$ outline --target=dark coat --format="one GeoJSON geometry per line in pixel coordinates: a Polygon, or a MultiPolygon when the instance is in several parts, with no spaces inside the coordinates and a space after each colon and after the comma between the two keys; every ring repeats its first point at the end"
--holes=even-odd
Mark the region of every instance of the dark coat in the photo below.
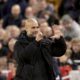
{"type": "Polygon", "coordinates": [[[56,39],[55,41],[48,39],[43,39],[42,41],[38,42],[36,42],[34,38],[30,38],[25,35],[27,34],[21,34],[18,40],[15,45],[14,55],[17,62],[18,63],[16,76],[15,79],[16,80],[55,80],[55,76],[53,68],[53,60],[52,56],[56,56],[57,57],[61,56],[65,53],[66,49],[66,45],[64,40],[62,36],[59,40],[56,39]]]}
{"type": "Polygon", "coordinates": [[[11,12],[11,9],[13,5],[17,4],[20,5],[21,9],[22,14],[23,13],[28,4],[25,0],[8,0],[4,8],[5,15],[8,14],[12,13],[11,12]]]}
{"type": "Polygon", "coordinates": [[[11,15],[6,15],[8,16],[4,17],[3,28],[5,28],[10,25],[15,25],[19,27],[21,27],[21,23],[23,18],[22,16],[17,17],[19,18],[14,18],[13,15],[9,14],[11,15]]]}
{"type": "Polygon", "coordinates": [[[0,57],[2,57],[7,56],[8,48],[5,46],[3,41],[0,41],[0,43],[2,46],[2,48],[0,50],[0,57]]]}
{"type": "Polygon", "coordinates": [[[6,4],[3,0],[0,0],[0,18],[3,18],[5,14],[4,11],[3,11],[6,4]]]}

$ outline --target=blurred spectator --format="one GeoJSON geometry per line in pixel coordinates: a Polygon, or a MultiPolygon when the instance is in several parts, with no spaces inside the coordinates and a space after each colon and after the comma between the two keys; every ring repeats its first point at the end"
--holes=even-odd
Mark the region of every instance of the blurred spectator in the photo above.
{"type": "Polygon", "coordinates": [[[7,69],[7,60],[6,56],[2,57],[0,59],[0,68],[1,70],[6,69],[7,69]]]}
{"type": "Polygon", "coordinates": [[[28,4],[28,2],[27,4],[25,0],[8,0],[4,8],[4,10],[7,15],[11,13],[11,7],[15,5],[16,4],[17,4],[21,7],[21,11],[22,15],[25,9],[28,4]]]}
{"type": "Polygon", "coordinates": [[[6,31],[5,42],[7,42],[11,39],[13,38],[17,39],[20,33],[20,29],[16,26],[14,25],[10,25],[12,26],[7,26],[6,31]]]}
{"type": "Polygon", "coordinates": [[[61,20],[60,24],[63,26],[62,31],[64,35],[64,36],[66,39],[69,38],[71,39],[78,38],[80,39],[80,25],[76,22],[68,15],[64,15],[61,20]]]}
{"type": "Polygon", "coordinates": [[[6,29],[7,32],[10,36],[10,38],[18,38],[18,37],[20,33],[20,29],[16,26],[14,25],[10,25],[12,26],[8,26],[6,29]]]}
{"type": "Polygon", "coordinates": [[[0,19],[0,28],[4,27],[3,26],[3,19],[0,19]]]}
{"type": "Polygon", "coordinates": [[[74,11],[75,7],[74,3],[75,3],[76,0],[62,0],[62,2],[59,8],[59,15],[62,16],[65,14],[68,14],[70,10],[71,11],[74,11]]]}
{"type": "Polygon", "coordinates": [[[5,15],[4,8],[6,4],[6,2],[9,0],[0,0],[0,18],[3,18],[5,15]]]}
{"type": "Polygon", "coordinates": [[[45,11],[42,11],[40,15],[39,14],[38,18],[43,19],[45,19],[47,21],[48,20],[51,13],[49,11],[43,10],[45,11]]]}
{"type": "Polygon", "coordinates": [[[40,27],[41,32],[42,32],[44,37],[51,37],[53,33],[52,31],[52,27],[51,29],[47,24],[48,23],[43,23],[40,27]]]}
{"type": "Polygon", "coordinates": [[[8,65],[8,69],[10,72],[8,74],[7,80],[14,80],[14,79],[16,72],[16,64],[14,60],[12,58],[10,61],[9,59],[8,65]]]}
{"type": "Polygon", "coordinates": [[[37,4],[38,2],[38,0],[29,0],[29,5],[32,5],[30,6],[37,4]]]}
{"type": "Polygon", "coordinates": [[[51,12],[53,13],[49,12],[51,11],[45,10],[40,14],[39,18],[40,18],[44,19],[48,22],[49,26],[53,26],[55,24],[59,24],[59,18],[56,12],[51,12]]]}
{"type": "Polygon", "coordinates": [[[0,60],[0,80],[13,80],[13,79],[15,75],[16,69],[16,65],[14,60],[13,62],[12,58],[8,63],[7,65],[7,61],[6,57],[2,57],[0,60]],[[1,59],[3,62],[1,64],[1,59]]]}
{"type": "Polygon", "coordinates": [[[8,14],[4,19],[3,24],[3,28],[5,28],[9,25],[15,25],[19,27],[21,26],[22,16],[20,15],[21,11],[20,6],[18,5],[13,5],[11,9],[11,14],[8,14]]]}
{"type": "Polygon", "coordinates": [[[5,37],[6,33],[6,31],[2,28],[0,28],[0,41],[3,41],[5,37]]]}
{"type": "Polygon", "coordinates": [[[29,18],[33,18],[34,16],[33,10],[31,6],[27,6],[29,7],[26,7],[25,11],[24,16],[25,19],[29,18]]]}
{"type": "Polygon", "coordinates": [[[52,4],[48,4],[46,0],[40,0],[39,5],[40,5],[39,9],[40,9],[37,15],[38,15],[39,18],[41,14],[42,15],[44,11],[49,11],[47,12],[53,13],[54,9],[53,5],[52,4]]]}
{"type": "Polygon", "coordinates": [[[80,60],[80,39],[73,39],[71,42],[72,45],[71,46],[72,53],[71,58],[73,60],[80,60]]]}
{"type": "Polygon", "coordinates": [[[40,27],[42,28],[46,27],[44,28],[49,27],[48,23],[46,21],[42,21],[41,23],[40,21],[40,27]]]}
{"type": "Polygon", "coordinates": [[[79,11],[80,4],[80,0],[62,0],[62,2],[59,8],[59,14],[61,18],[64,14],[69,14],[72,18],[78,22],[80,14],[80,9],[79,11]]]}
{"type": "Polygon", "coordinates": [[[37,14],[40,10],[40,4],[38,0],[29,0],[29,5],[32,6],[34,15],[38,15],[37,14]]]}
{"type": "Polygon", "coordinates": [[[7,56],[8,60],[13,59],[13,57],[14,53],[13,55],[14,50],[14,46],[17,40],[15,39],[11,39],[8,43],[9,50],[8,51],[8,55],[7,56]]]}
{"type": "Polygon", "coordinates": [[[7,54],[7,49],[4,45],[4,41],[6,33],[6,31],[4,29],[0,28],[0,57],[8,55],[7,54]]]}
{"type": "Polygon", "coordinates": [[[50,11],[52,13],[54,10],[54,8],[52,4],[47,3],[47,1],[45,0],[40,0],[40,8],[42,11],[45,10],[50,11]]]}

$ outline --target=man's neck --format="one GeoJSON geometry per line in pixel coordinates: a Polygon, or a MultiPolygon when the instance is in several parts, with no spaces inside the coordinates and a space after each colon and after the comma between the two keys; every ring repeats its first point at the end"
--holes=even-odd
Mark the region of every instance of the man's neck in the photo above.
{"type": "Polygon", "coordinates": [[[27,34],[27,37],[29,41],[31,41],[36,40],[34,39],[36,38],[31,35],[27,34]]]}
{"type": "Polygon", "coordinates": [[[17,19],[19,16],[20,15],[13,15],[13,18],[17,19]]]}

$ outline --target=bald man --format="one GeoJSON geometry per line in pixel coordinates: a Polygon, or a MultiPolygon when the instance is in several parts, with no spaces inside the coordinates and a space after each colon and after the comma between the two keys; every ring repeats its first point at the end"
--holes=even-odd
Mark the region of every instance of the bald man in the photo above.
{"type": "Polygon", "coordinates": [[[4,19],[3,24],[3,28],[5,28],[9,25],[15,25],[19,27],[21,26],[21,22],[23,18],[22,17],[20,14],[21,12],[20,6],[16,4],[17,5],[13,5],[11,9],[11,13],[7,15],[4,19]]]}
{"type": "Polygon", "coordinates": [[[14,16],[18,16],[20,13],[21,12],[20,7],[19,5],[15,5],[13,6],[12,7],[11,12],[14,16]]]}
{"type": "Polygon", "coordinates": [[[33,8],[31,6],[27,6],[29,7],[26,7],[25,11],[24,16],[25,19],[29,18],[33,18],[34,17],[33,8]]]}
{"type": "Polygon", "coordinates": [[[58,57],[63,55],[65,53],[66,49],[66,45],[64,40],[62,36],[59,35],[59,36],[58,40],[56,37],[54,42],[53,39],[44,38],[43,34],[40,32],[38,22],[34,19],[27,19],[25,22],[25,31],[21,33],[21,34],[18,39],[18,40],[15,45],[14,52],[15,55],[14,56],[17,63],[18,64],[15,78],[14,80],[56,80],[55,77],[54,71],[53,68],[53,64],[54,66],[52,59],[53,55],[54,56],[58,57]]]}

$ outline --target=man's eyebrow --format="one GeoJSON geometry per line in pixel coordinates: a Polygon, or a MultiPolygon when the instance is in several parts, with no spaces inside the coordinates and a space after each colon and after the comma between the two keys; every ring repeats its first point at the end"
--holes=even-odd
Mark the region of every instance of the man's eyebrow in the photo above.
{"type": "Polygon", "coordinates": [[[39,28],[39,26],[34,26],[31,28],[39,28]]]}

